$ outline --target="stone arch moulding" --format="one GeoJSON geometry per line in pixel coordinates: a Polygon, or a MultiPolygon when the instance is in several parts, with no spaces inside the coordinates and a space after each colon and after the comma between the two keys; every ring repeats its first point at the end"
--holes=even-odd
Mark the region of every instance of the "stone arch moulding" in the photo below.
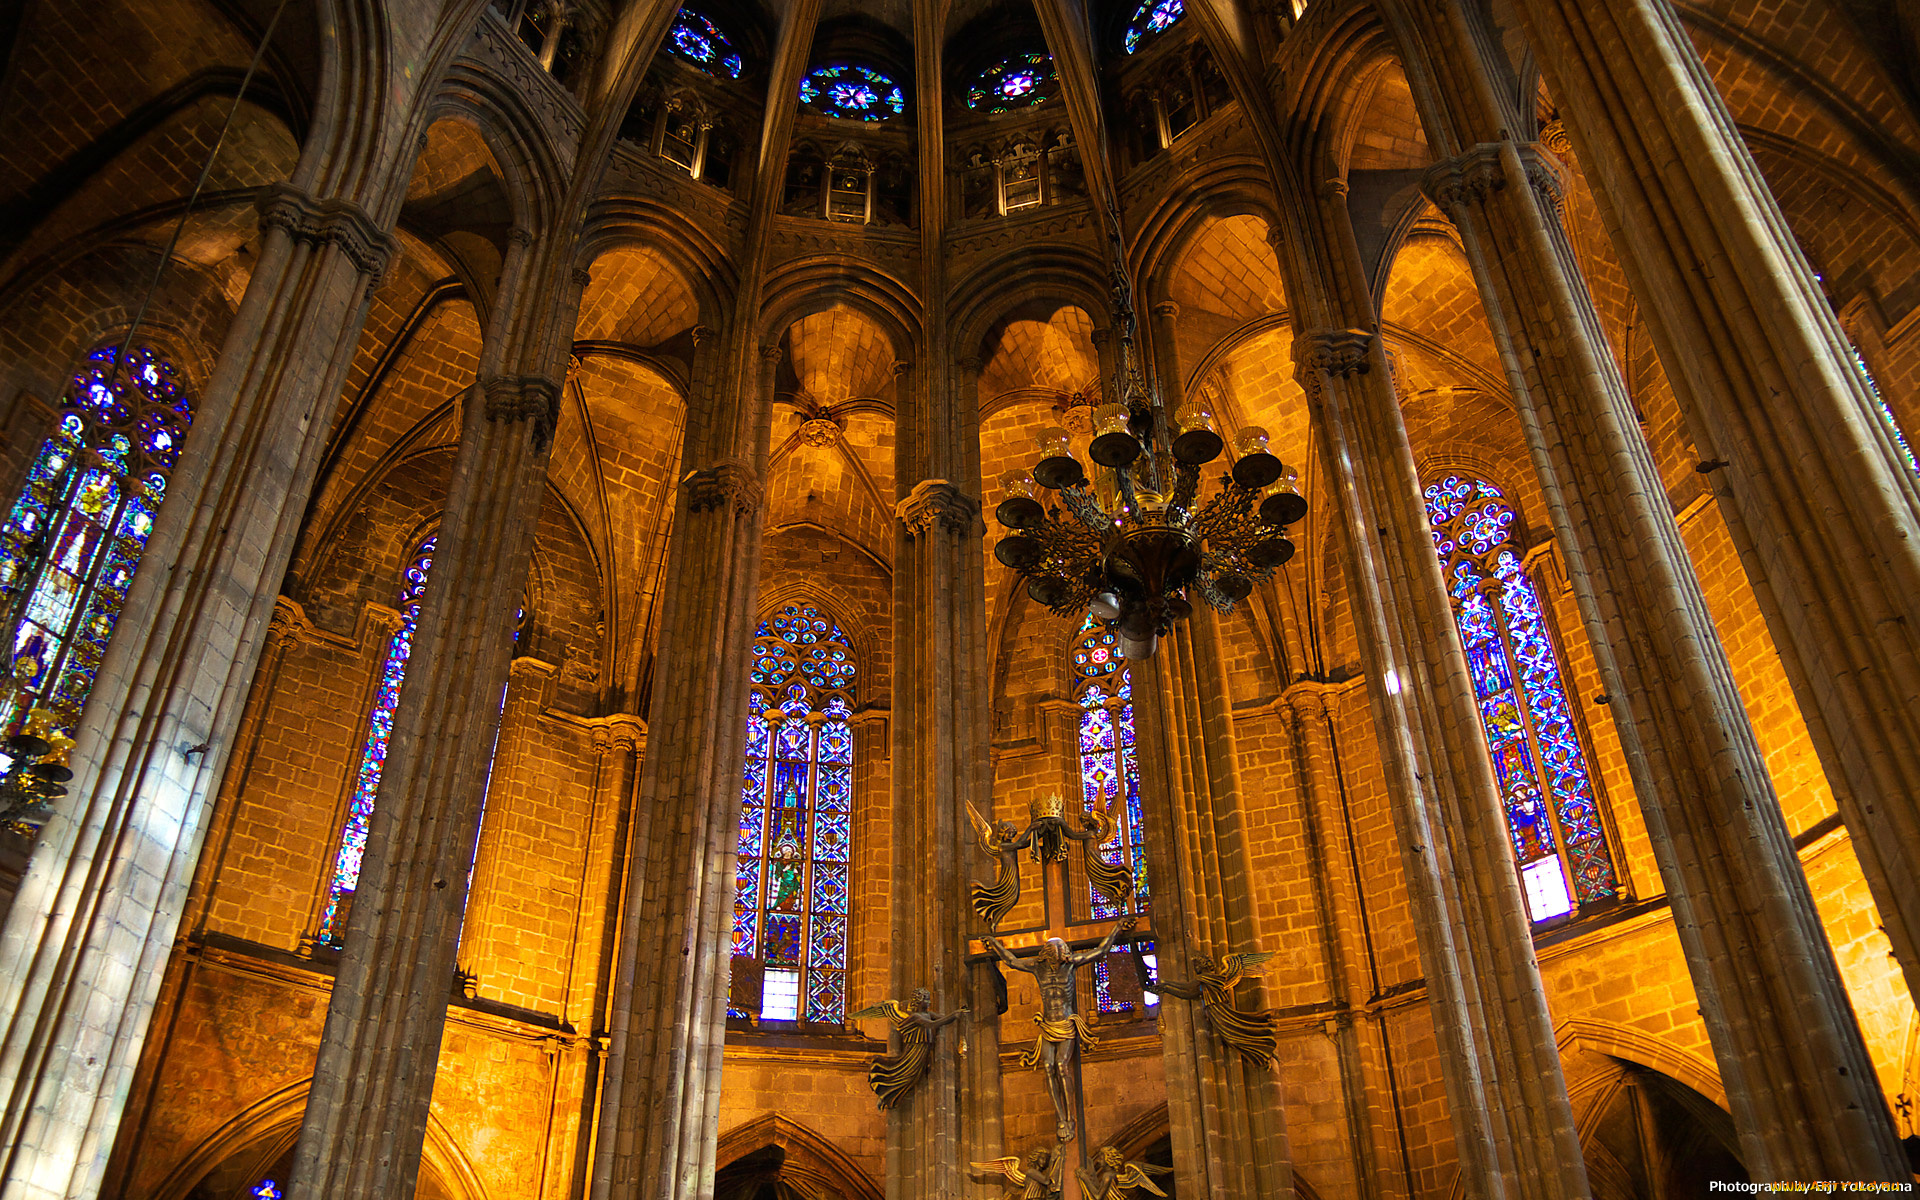
{"type": "Polygon", "coordinates": [[[897,361],[914,362],[924,315],[919,299],[906,285],[865,264],[829,257],[813,257],[787,262],[768,272],[758,322],[762,345],[778,345],[789,329],[804,318],[842,305],[874,322],[885,334],[897,361]]]}
{"type": "MultiPolygon", "coordinates": [[[[195,1185],[232,1155],[262,1141],[291,1133],[296,1136],[306,1105],[312,1079],[308,1077],[265,1096],[238,1113],[183,1157],[152,1191],[151,1200],[184,1200],[195,1185]]],[[[459,1149],[445,1125],[430,1112],[421,1161],[453,1195],[454,1200],[489,1200],[488,1194],[466,1154],[459,1149]]]]}
{"type": "MultiPolygon", "coordinates": [[[[1130,1159],[1141,1158],[1157,1141],[1170,1136],[1170,1118],[1167,1104],[1163,1103],[1142,1113],[1115,1132],[1101,1139],[1098,1144],[1114,1146],[1130,1159]]],[[[1295,1200],[1320,1200],[1318,1192],[1296,1170],[1292,1172],[1295,1200]]]]}
{"type": "Polygon", "coordinates": [[[1622,1025],[1583,1019],[1560,1022],[1556,1030],[1556,1041],[1563,1059],[1584,1050],[1631,1062],[1663,1073],[1693,1089],[1723,1109],[1728,1109],[1728,1100],[1718,1072],[1711,1060],[1679,1050],[1658,1037],[1622,1025]]]}
{"type": "Polygon", "coordinates": [[[769,1113],[721,1135],[714,1161],[717,1168],[723,1168],[749,1154],[771,1146],[778,1146],[793,1160],[827,1179],[848,1200],[884,1200],[880,1188],[845,1154],[824,1137],[780,1113],[769,1113]]]}

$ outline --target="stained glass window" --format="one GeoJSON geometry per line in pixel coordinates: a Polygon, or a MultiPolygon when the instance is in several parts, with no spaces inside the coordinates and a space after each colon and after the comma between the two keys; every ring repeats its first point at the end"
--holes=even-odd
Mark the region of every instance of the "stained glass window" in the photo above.
{"type": "MultiPolygon", "coordinates": [[[[765,962],[761,1019],[841,1024],[845,1017],[853,756],[851,693],[856,671],[847,634],[828,616],[812,604],[788,604],[759,627],[754,645],[737,869],[732,955],[765,962]]],[[[748,1015],[730,1007],[729,1016],[748,1015]]]]}
{"type": "Polygon", "coordinates": [[[25,487],[0,530],[0,590],[12,636],[9,679],[0,703],[0,735],[17,732],[34,706],[48,707],[62,732],[71,734],[97,673],[193,417],[192,401],[181,387],[173,364],[145,345],[130,351],[125,372],[116,371],[119,348],[108,344],[90,352],[65,389],[56,428],[33,458],[25,487]]]}
{"type": "Polygon", "coordinates": [[[1890,406],[1885,399],[1870,369],[1857,347],[1850,344],[1850,350],[1855,365],[1863,377],[1871,395],[1881,415],[1884,419],[1906,463],[1915,474],[1920,474],[1920,462],[1907,440],[1890,406]]]}
{"type": "Polygon", "coordinates": [[[799,98],[809,108],[826,116],[869,121],[885,120],[905,112],[905,100],[902,88],[880,71],[864,66],[842,64],[815,68],[802,78],[799,98]]]}
{"type": "Polygon", "coordinates": [[[991,113],[1000,113],[1044,103],[1054,92],[1055,72],[1051,56],[1043,52],[1032,52],[1011,57],[989,67],[977,76],[967,95],[968,108],[991,113]]]}
{"type": "Polygon", "coordinates": [[[1183,0],[1143,0],[1128,25],[1124,43],[1126,53],[1133,54],[1141,47],[1144,39],[1164,31],[1180,20],[1184,14],[1183,0]]]}
{"type": "Polygon", "coordinates": [[[284,1193],[276,1181],[270,1178],[262,1180],[248,1191],[248,1196],[253,1200],[284,1200],[284,1193]]]}
{"type": "Polygon", "coordinates": [[[337,947],[341,944],[366,849],[370,823],[391,737],[394,720],[438,535],[430,535],[422,541],[405,571],[395,604],[402,622],[391,638],[382,666],[368,723],[368,733],[355,780],[325,911],[315,941],[337,947]]]}
{"type": "Polygon", "coordinates": [[[743,61],[730,40],[709,17],[683,6],[679,11],[674,24],[667,35],[667,47],[677,56],[711,74],[725,73],[730,78],[738,79],[743,71],[743,61]]]}
{"type": "Polygon", "coordinates": [[[1498,488],[1481,480],[1452,475],[1426,488],[1425,497],[1436,548],[1449,586],[1510,831],[1510,837],[1533,921],[1545,921],[1619,898],[1619,885],[1599,813],[1594,783],[1536,590],[1524,570],[1513,535],[1515,513],[1498,488]]]}
{"type": "MultiPolygon", "coordinates": [[[[1072,652],[1076,699],[1082,709],[1079,729],[1082,800],[1088,808],[1104,802],[1116,822],[1114,833],[1100,850],[1108,860],[1129,866],[1134,878],[1136,895],[1127,905],[1115,904],[1088,885],[1089,912],[1097,920],[1112,920],[1130,911],[1145,912],[1149,897],[1139,770],[1136,756],[1130,678],[1111,628],[1089,617],[1082,627],[1072,652]]],[[[1097,1000],[1101,1012],[1126,1012],[1132,1006],[1111,996],[1107,965],[1103,959],[1094,968],[1097,1000]]]]}

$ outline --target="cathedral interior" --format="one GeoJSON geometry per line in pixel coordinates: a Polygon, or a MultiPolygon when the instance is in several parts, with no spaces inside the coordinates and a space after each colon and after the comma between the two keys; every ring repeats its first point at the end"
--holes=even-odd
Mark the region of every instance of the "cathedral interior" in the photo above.
{"type": "Polygon", "coordinates": [[[1867,0],[3,0],[0,14],[0,581],[11,645],[0,703],[0,1200],[1145,1200],[1678,1200],[1771,1180],[1914,1187],[1920,1160],[1920,462],[1920,196],[1920,3],[1867,0]]]}

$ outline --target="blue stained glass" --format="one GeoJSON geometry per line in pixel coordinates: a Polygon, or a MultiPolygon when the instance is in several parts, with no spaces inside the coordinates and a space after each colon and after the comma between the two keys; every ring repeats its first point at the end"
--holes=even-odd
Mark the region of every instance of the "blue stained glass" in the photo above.
{"type": "Polygon", "coordinates": [[[284,1194],[277,1182],[271,1178],[263,1179],[248,1191],[249,1200],[283,1200],[284,1194]]]}
{"type": "MultiPolygon", "coordinates": [[[[1135,897],[1125,905],[1114,903],[1089,886],[1089,912],[1098,920],[1146,910],[1148,895],[1143,816],[1139,794],[1139,770],[1136,755],[1130,677],[1118,652],[1115,636],[1107,626],[1088,617],[1070,653],[1081,716],[1080,741],[1082,801],[1090,806],[1104,800],[1115,820],[1115,830],[1102,850],[1108,859],[1128,867],[1135,879],[1135,897]]],[[[1100,1011],[1120,1011],[1103,998],[1100,1011]]]]}
{"type": "Polygon", "coordinates": [[[808,72],[801,81],[800,96],[802,103],[825,116],[871,121],[884,120],[905,113],[904,90],[882,72],[861,65],[842,64],[818,67],[808,72]]]}
{"type": "MultiPolygon", "coordinates": [[[[66,387],[54,431],[38,449],[28,467],[25,485],[0,528],[0,598],[20,619],[11,634],[14,655],[4,669],[12,676],[0,699],[0,736],[20,731],[33,707],[47,707],[57,729],[70,736],[91,688],[157,514],[162,488],[182,448],[193,413],[191,402],[178,385],[174,366],[147,345],[132,348],[120,372],[117,345],[103,345],[92,350],[66,387]],[[153,438],[140,434],[142,427],[159,431],[153,438]]],[[[0,753],[0,770],[11,761],[0,753]]]]}
{"type": "Polygon", "coordinates": [[[857,673],[846,633],[814,605],[789,603],[758,627],[755,640],[736,885],[734,954],[750,956],[763,949],[766,963],[800,971],[805,1021],[839,1024],[845,1015],[846,922],[850,906],[851,812],[854,751],[850,691],[857,673]]]}
{"type": "Polygon", "coordinates": [[[675,55],[711,74],[723,73],[732,78],[739,79],[744,67],[742,59],[734,50],[731,41],[710,18],[683,6],[668,34],[667,45],[675,55]]]}
{"type": "Polygon", "coordinates": [[[405,571],[396,604],[403,620],[389,642],[368,722],[368,731],[342,836],[326,907],[315,941],[338,947],[344,934],[349,900],[357,886],[367,844],[367,837],[393,728],[393,724],[438,535],[430,535],[423,540],[405,571]]]}
{"type": "Polygon", "coordinates": [[[988,67],[977,76],[967,92],[967,107],[991,113],[1001,113],[1044,103],[1052,94],[1051,85],[1055,78],[1054,66],[1050,55],[1043,52],[1031,52],[1013,56],[988,67]]]}
{"type": "Polygon", "coordinates": [[[1434,527],[1436,550],[1452,583],[1458,628],[1464,645],[1517,862],[1524,868],[1564,852],[1572,889],[1571,904],[1551,893],[1559,886],[1551,871],[1528,875],[1529,901],[1545,916],[1619,896],[1619,885],[1601,824],[1593,782],[1537,593],[1515,550],[1516,514],[1497,488],[1482,481],[1451,474],[1426,488],[1427,514],[1434,527]],[[1536,899],[1534,888],[1549,889],[1536,899]]]}
{"type": "Polygon", "coordinates": [[[1850,343],[1849,347],[1854,364],[1865,381],[1871,397],[1890,432],[1909,469],[1920,475],[1920,458],[1917,458],[1898,422],[1892,409],[1885,399],[1875,378],[1857,347],[1850,343]]]}
{"type": "Polygon", "coordinates": [[[1143,0],[1128,25],[1124,41],[1124,48],[1127,54],[1136,53],[1147,37],[1164,31],[1180,20],[1184,13],[1183,0],[1143,0]]]}

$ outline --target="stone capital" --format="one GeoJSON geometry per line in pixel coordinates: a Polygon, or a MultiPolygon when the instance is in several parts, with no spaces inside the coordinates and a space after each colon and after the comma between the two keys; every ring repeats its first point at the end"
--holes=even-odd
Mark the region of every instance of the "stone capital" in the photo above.
{"type": "Polygon", "coordinates": [[[896,379],[913,371],[915,365],[912,361],[898,360],[891,365],[891,374],[896,379]]]}
{"type": "Polygon", "coordinates": [[[750,466],[736,462],[723,462],[712,466],[688,471],[681,480],[681,487],[686,492],[691,512],[703,512],[729,506],[736,514],[746,515],[755,511],[763,500],[764,486],[758,475],[750,466]]]}
{"type": "Polygon", "coordinates": [[[287,183],[275,183],[265,187],[256,203],[262,230],[283,229],[293,240],[316,246],[337,245],[373,287],[377,287],[389,267],[396,243],[392,235],[383,229],[358,205],[338,199],[318,199],[287,183]]]}
{"type": "Polygon", "coordinates": [[[1358,329],[1314,330],[1302,334],[1296,339],[1294,351],[1296,361],[1301,367],[1339,379],[1366,373],[1370,370],[1370,354],[1375,338],[1373,331],[1358,329]]]}
{"type": "Polygon", "coordinates": [[[592,283],[592,277],[590,272],[587,268],[577,267],[572,269],[570,276],[572,283],[583,291],[592,283]]]}
{"type": "Polygon", "coordinates": [[[1464,206],[1485,204],[1489,197],[1507,188],[1512,172],[1504,158],[1510,145],[1530,185],[1549,209],[1557,211],[1565,191],[1567,168],[1540,144],[1482,143],[1459,155],[1436,164],[1422,177],[1422,191],[1443,211],[1456,216],[1464,206]]]}
{"type": "Polygon", "coordinates": [[[495,376],[479,385],[484,396],[485,414],[491,422],[531,422],[535,445],[544,448],[549,444],[557,421],[561,385],[544,376],[495,376]]]}
{"type": "Polygon", "coordinates": [[[534,239],[532,232],[518,225],[509,228],[506,236],[510,245],[523,248],[531,245],[534,239]]]}
{"type": "Polygon", "coordinates": [[[947,532],[964,535],[980,529],[980,506],[978,501],[964,494],[958,487],[943,479],[926,479],[916,484],[910,493],[896,505],[896,515],[906,528],[910,537],[921,536],[937,528],[947,532]]]}
{"type": "Polygon", "coordinates": [[[761,358],[771,364],[778,364],[783,357],[783,351],[780,345],[776,343],[764,343],[760,346],[759,353],[761,358]]]}
{"type": "Polygon", "coordinates": [[[306,644],[314,640],[316,630],[298,602],[283,594],[275,598],[267,634],[267,644],[269,648],[286,648],[306,644]]]}
{"type": "Polygon", "coordinates": [[[1165,300],[1154,304],[1150,310],[1153,315],[1170,320],[1177,318],[1180,312],[1180,305],[1174,300],[1165,300]]]}
{"type": "Polygon", "coordinates": [[[594,719],[591,724],[591,736],[593,748],[602,755],[615,751],[631,754],[637,753],[644,743],[645,735],[645,724],[638,716],[622,713],[594,719]]]}

